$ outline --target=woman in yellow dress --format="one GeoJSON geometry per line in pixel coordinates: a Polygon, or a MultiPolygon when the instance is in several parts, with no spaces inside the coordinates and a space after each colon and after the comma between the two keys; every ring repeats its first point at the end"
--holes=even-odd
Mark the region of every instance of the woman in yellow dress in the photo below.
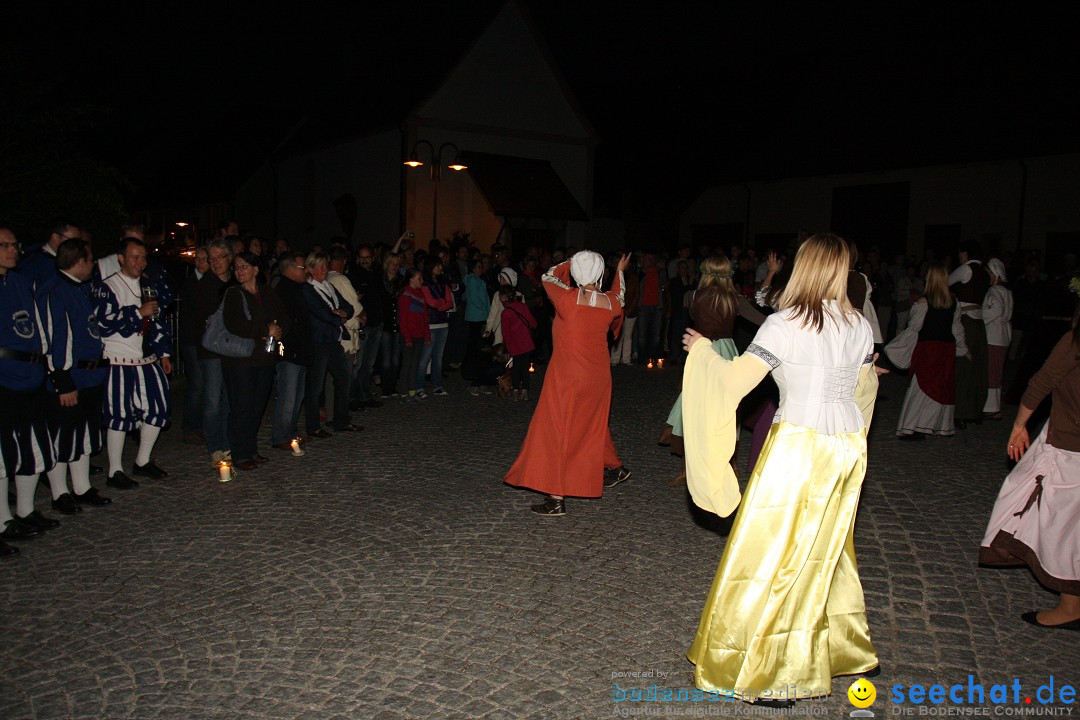
{"type": "Polygon", "coordinates": [[[689,354],[684,373],[683,413],[688,487],[697,505],[725,517],[740,505],[738,483],[728,462],[737,430],[734,413],[739,401],[771,371],[780,391],[779,409],[747,487],[687,657],[695,664],[695,684],[701,689],[776,707],[831,693],[831,677],[873,672],[879,663],[870,639],[853,544],[853,528],[866,465],[866,438],[877,390],[871,327],[847,300],[846,283],[850,257],[849,245],[837,235],[821,234],[809,238],[797,252],[792,276],[779,301],[779,311],[767,318],[744,355],[730,361],[720,356],[707,340],[691,329],[683,340],[689,354]]]}

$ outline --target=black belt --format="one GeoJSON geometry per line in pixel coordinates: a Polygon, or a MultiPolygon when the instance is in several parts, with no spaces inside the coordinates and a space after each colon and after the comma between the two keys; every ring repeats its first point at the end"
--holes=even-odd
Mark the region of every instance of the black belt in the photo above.
{"type": "Polygon", "coordinates": [[[21,361],[36,364],[42,364],[45,360],[45,356],[40,352],[28,352],[5,348],[0,348],[0,359],[5,359],[21,361]]]}
{"type": "Polygon", "coordinates": [[[78,369],[94,370],[100,368],[104,368],[109,367],[110,363],[108,358],[103,357],[90,360],[86,360],[78,361],[76,365],[78,369]]]}

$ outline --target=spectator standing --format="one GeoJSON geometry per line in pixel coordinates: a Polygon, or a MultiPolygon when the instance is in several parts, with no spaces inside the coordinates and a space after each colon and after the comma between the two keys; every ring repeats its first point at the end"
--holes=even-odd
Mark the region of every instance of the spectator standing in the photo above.
{"type": "Polygon", "coordinates": [[[381,301],[383,309],[383,329],[380,341],[381,366],[380,371],[382,400],[399,396],[398,383],[401,365],[401,349],[399,329],[398,297],[403,281],[399,273],[401,260],[395,253],[387,253],[384,258],[380,284],[382,296],[381,301]]]}
{"type": "Polygon", "coordinates": [[[276,293],[267,285],[257,282],[260,272],[259,257],[249,251],[238,253],[233,262],[233,283],[225,291],[223,317],[226,329],[237,336],[255,340],[252,355],[242,358],[224,358],[223,370],[230,407],[228,430],[234,465],[237,469],[252,470],[269,459],[257,452],[257,434],[269,396],[278,354],[278,344],[288,327],[286,310],[276,293]]]}
{"type": "Polygon", "coordinates": [[[179,319],[179,341],[185,381],[184,408],[182,425],[183,431],[183,440],[185,444],[201,445],[205,443],[202,431],[202,411],[203,381],[201,369],[198,360],[198,352],[204,327],[198,325],[196,318],[196,288],[199,281],[210,270],[206,247],[196,248],[194,259],[194,268],[182,284],[179,319]]]}
{"type": "Polygon", "coordinates": [[[282,342],[283,352],[275,367],[276,397],[273,414],[271,443],[274,447],[287,451],[292,451],[291,443],[293,439],[301,440],[298,428],[299,415],[303,407],[307,370],[313,360],[311,321],[303,288],[306,283],[305,256],[288,254],[278,260],[279,279],[275,291],[284,309],[282,342]]]}
{"type": "Polygon", "coordinates": [[[352,399],[356,405],[372,408],[382,407],[382,403],[373,395],[373,377],[375,364],[378,357],[383,329],[386,295],[380,274],[374,263],[373,249],[368,245],[361,245],[357,252],[357,261],[349,276],[359,301],[363,303],[364,332],[359,340],[359,347],[356,360],[355,383],[352,399]]]}
{"type": "Polygon", "coordinates": [[[656,265],[656,256],[647,250],[642,256],[641,293],[638,312],[637,335],[638,363],[653,363],[658,357],[662,318],[661,314],[663,289],[661,275],[656,265]]]}
{"type": "Polygon", "coordinates": [[[529,397],[529,372],[532,353],[535,347],[534,335],[537,325],[536,321],[523,299],[515,291],[505,288],[500,291],[503,308],[501,323],[505,348],[512,360],[511,371],[512,387],[515,400],[527,401],[529,397]]]}
{"type": "Polygon", "coordinates": [[[475,380],[481,346],[481,339],[490,308],[490,300],[483,277],[483,262],[477,259],[473,261],[469,274],[465,278],[466,298],[465,318],[467,329],[467,341],[465,357],[462,368],[463,378],[470,380],[475,380]]]}
{"type": "Polygon", "coordinates": [[[312,363],[306,376],[305,403],[306,422],[309,436],[322,439],[332,436],[321,425],[319,399],[327,372],[334,377],[334,410],[332,425],[334,432],[360,431],[361,427],[353,426],[350,421],[348,391],[349,376],[341,341],[348,336],[344,323],[353,313],[353,309],[327,279],[329,272],[329,256],[323,253],[313,253],[307,256],[305,264],[309,278],[303,289],[307,307],[311,317],[312,337],[312,363]]]}
{"type": "MultiPolygon", "coordinates": [[[[621,364],[626,365],[631,365],[634,359],[633,355],[635,331],[641,291],[639,277],[633,259],[624,274],[624,317],[621,331],[615,339],[611,352],[611,365],[621,364]]],[[[614,256],[614,265],[618,264],[618,256],[614,256]]]]}
{"type": "Polygon", "coordinates": [[[423,389],[423,370],[420,366],[420,359],[426,351],[430,352],[431,335],[428,317],[428,307],[423,290],[423,273],[419,270],[409,270],[406,283],[397,299],[398,307],[398,318],[402,348],[402,371],[408,400],[423,399],[427,397],[423,389]]]}
{"type": "Polygon", "coordinates": [[[19,261],[16,270],[31,281],[31,286],[35,289],[44,282],[57,275],[56,260],[58,246],[67,239],[82,237],[80,229],[66,220],[57,220],[53,224],[45,242],[31,246],[19,261]]]}
{"type": "MultiPolygon", "coordinates": [[[[364,308],[350,279],[344,274],[347,263],[347,254],[344,248],[335,246],[330,255],[330,270],[326,278],[353,309],[352,313],[345,323],[345,327],[348,337],[343,337],[341,342],[345,356],[346,366],[349,372],[348,395],[350,402],[350,410],[362,411],[366,405],[356,402],[352,402],[357,384],[358,356],[360,350],[364,308]]],[[[335,396],[333,387],[334,381],[331,375],[326,381],[324,396],[331,399],[335,396]]]]}
{"type": "Polygon", "coordinates": [[[191,320],[199,338],[199,344],[196,351],[202,382],[201,408],[203,437],[212,467],[224,461],[231,461],[231,452],[228,436],[229,403],[224,381],[221,356],[203,347],[200,341],[207,321],[218,309],[227,285],[231,278],[232,252],[230,243],[221,237],[210,242],[207,247],[209,269],[195,285],[191,320]]]}
{"type": "Polygon", "coordinates": [[[428,307],[428,318],[431,340],[421,356],[418,368],[417,388],[423,393],[425,371],[429,364],[433,395],[444,396],[448,395],[443,382],[443,363],[446,344],[448,339],[450,316],[454,308],[454,299],[453,290],[445,275],[443,261],[440,257],[432,255],[425,259],[423,294],[428,307]]]}

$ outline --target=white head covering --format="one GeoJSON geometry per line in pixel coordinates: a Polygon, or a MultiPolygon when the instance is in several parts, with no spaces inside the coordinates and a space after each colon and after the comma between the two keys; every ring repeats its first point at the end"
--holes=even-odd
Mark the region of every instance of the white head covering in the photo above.
{"type": "Polygon", "coordinates": [[[516,271],[508,267],[501,270],[499,274],[499,279],[505,278],[511,287],[516,287],[518,277],[516,271]]]}
{"type": "Polygon", "coordinates": [[[579,286],[583,286],[600,282],[604,274],[605,264],[602,256],[595,252],[584,250],[574,254],[571,259],[571,275],[579,286]]]}
{"type": "Polygon", "coordinates": [[[1007,282],[1006,270],[1002,261],[997,258],[993,258],[988,261],[987,266],[988,270],[994,274],[1002,282],[1007,282]]]}

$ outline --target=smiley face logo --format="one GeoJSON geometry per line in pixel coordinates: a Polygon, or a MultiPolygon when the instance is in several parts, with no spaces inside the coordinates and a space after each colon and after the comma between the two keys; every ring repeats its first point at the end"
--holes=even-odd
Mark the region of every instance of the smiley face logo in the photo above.
{"type": "Polygon", "coordinates": [[[876,698],[876,688],[871,682],[864,678],[860,678],[849,686],[848,693],[847,692],[850,703],[857,708],[866,708],[873,704],[876,698]]]}

